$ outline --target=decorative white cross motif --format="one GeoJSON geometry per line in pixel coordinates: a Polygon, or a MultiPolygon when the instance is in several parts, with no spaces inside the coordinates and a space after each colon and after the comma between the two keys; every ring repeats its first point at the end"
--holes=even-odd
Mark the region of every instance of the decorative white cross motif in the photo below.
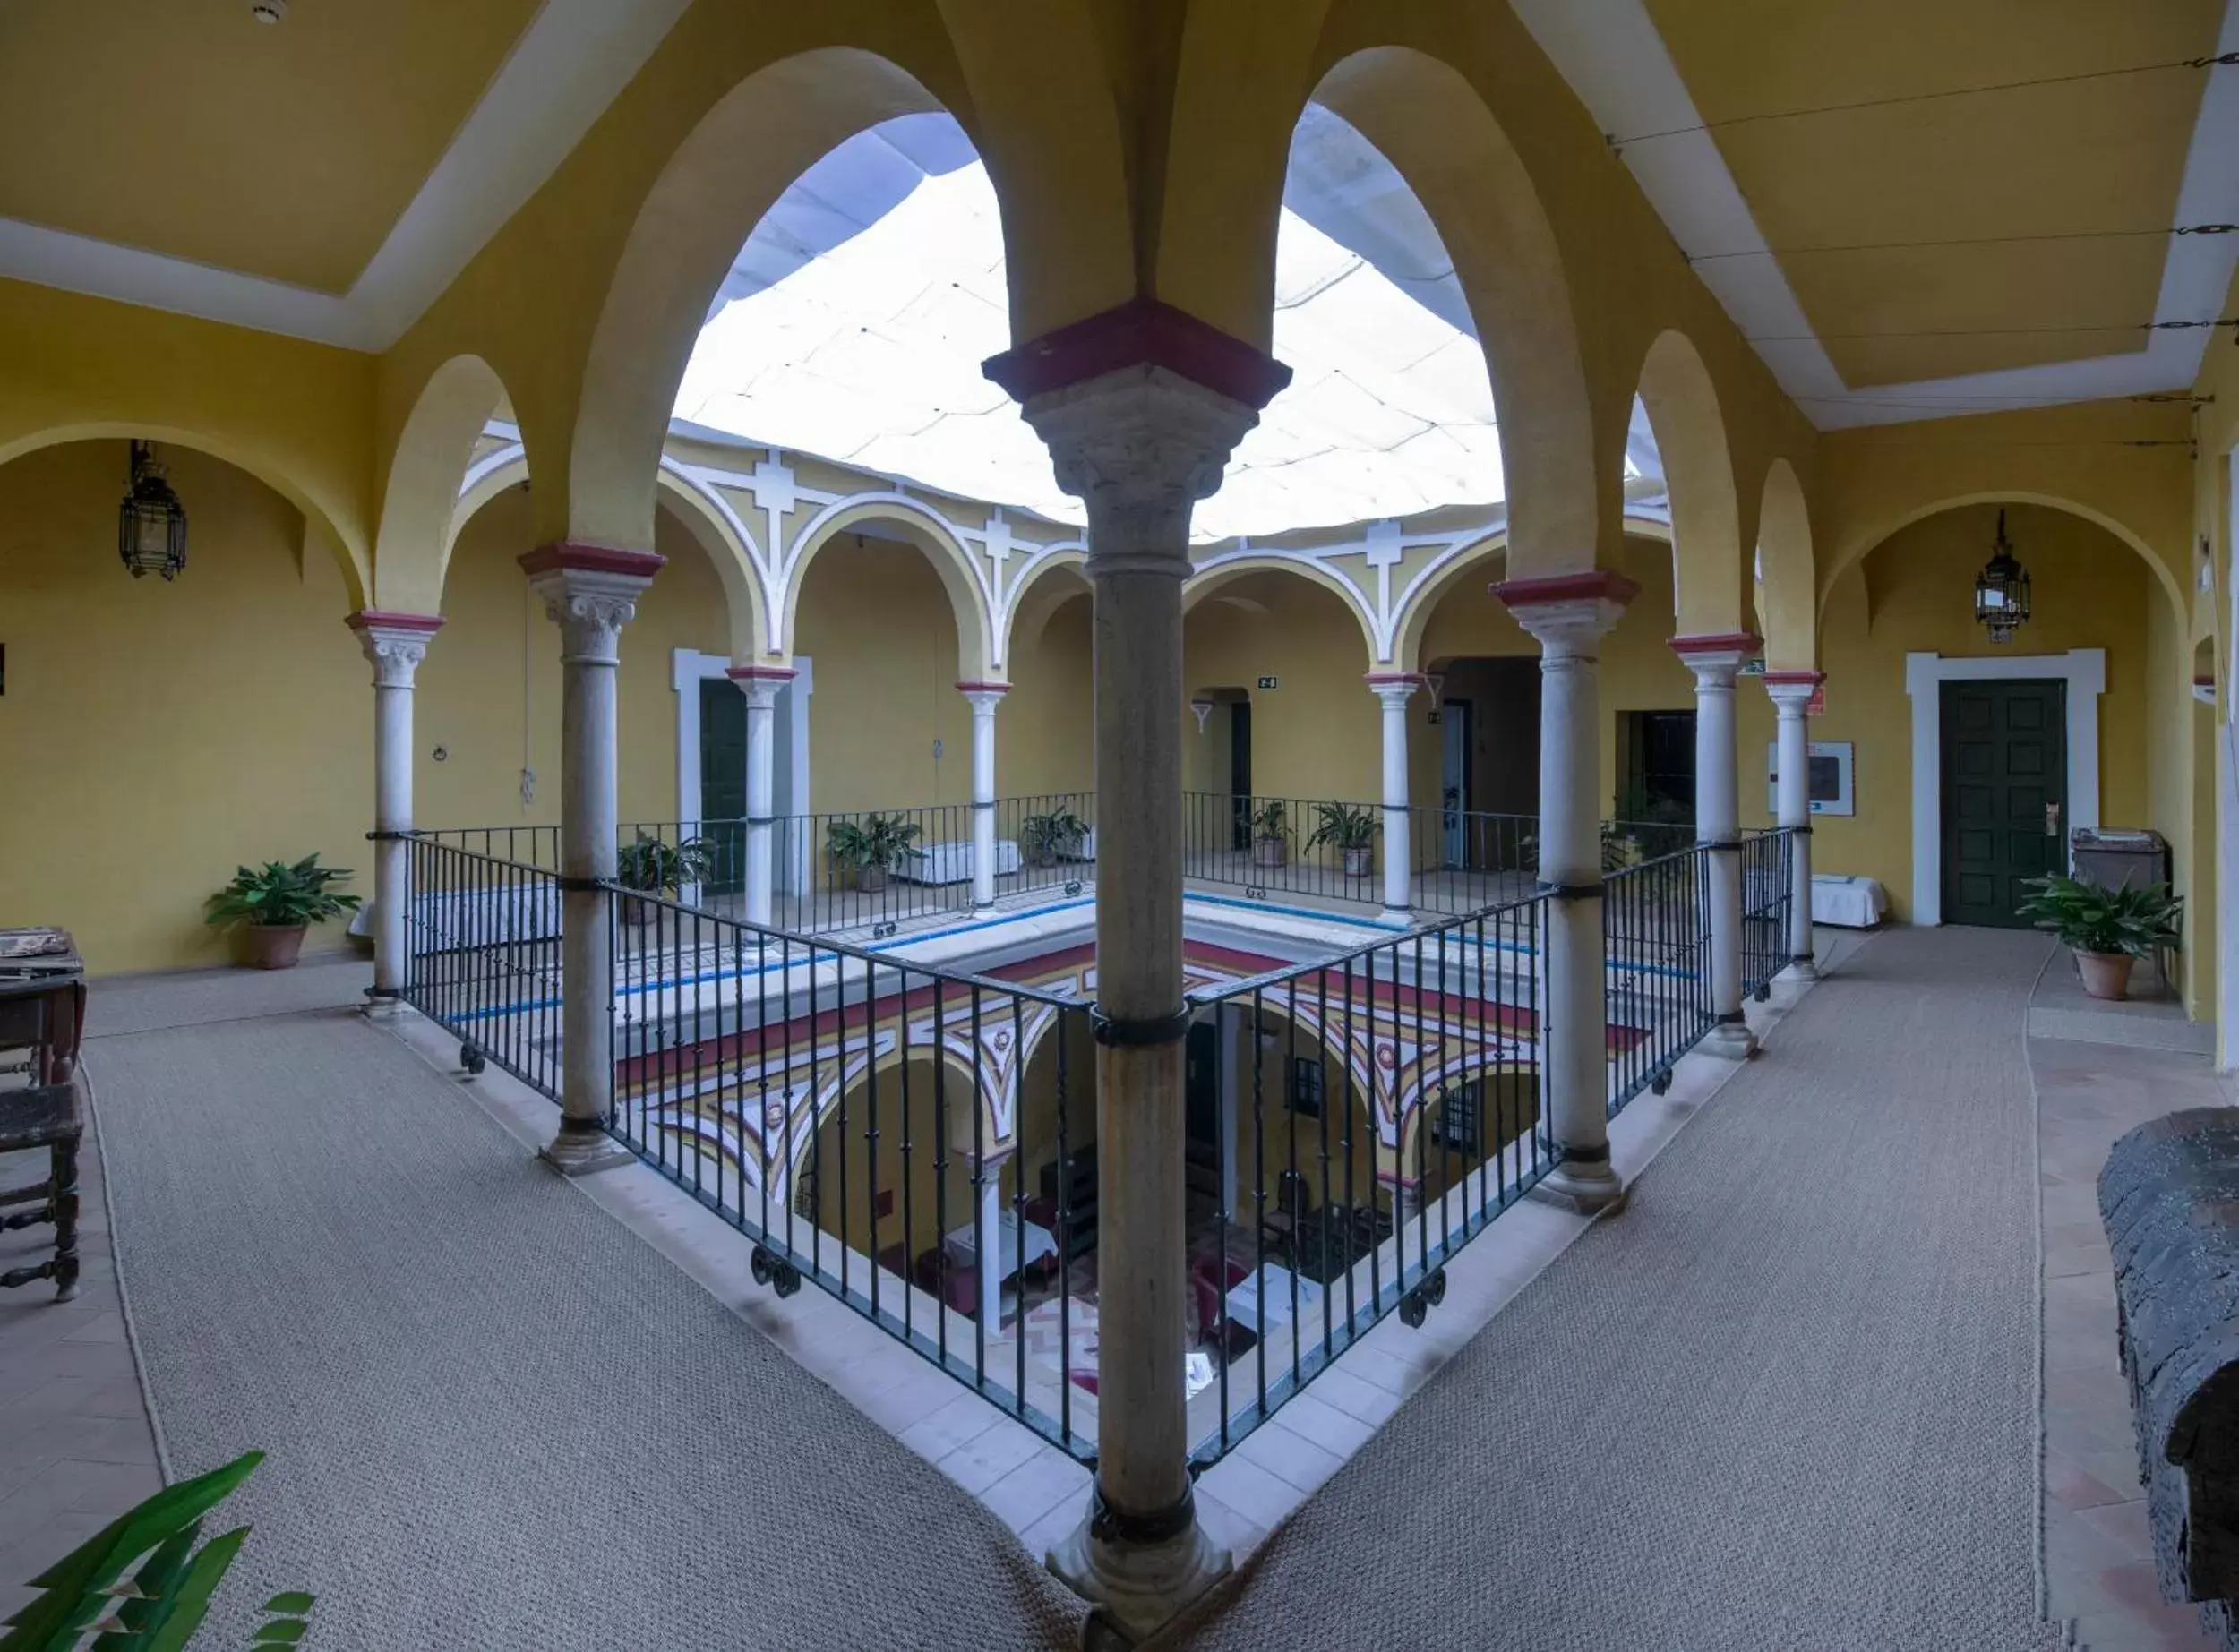
{"type": "Polygon", "coordinates": [[[795,475],[789,466],[773,458],[756,463],[749,485],[758,509],[771,512],[773,522],[794,510],[798,501],[798,490],[795,475]]]}

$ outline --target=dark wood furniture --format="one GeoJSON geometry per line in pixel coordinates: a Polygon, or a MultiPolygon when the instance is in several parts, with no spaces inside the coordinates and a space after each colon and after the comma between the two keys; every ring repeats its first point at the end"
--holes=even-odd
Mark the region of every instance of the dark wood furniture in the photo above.
{"type": "Polygon", "coordinates": [[[1054,1212],[1060,1209],[1068,1210],[1069,1217],[1059,1242],[1063,1251],[1063,1262],[1068,1263],[1094,1249],[1096,1243],[1098,1188],[1096,1148],[1093,1143],[1072,1152],[1062,1164],[1054,1160],[1041,1167],[1040,1192],[1051,1211],[1051,1231],[1058,1233],[1054,1212]]]}
{"type": "Polygon", "coordinates": [[[0,1050],[28,1049],[31,1052],[31,1081],[36,1085],[65,1083],[74,1073],[80,1051],[86,997],[82,962],[66,932],[57,930],[64,950],[22,958],[0,957],[0,1050]]]}
{"type": "Polygon", "coordinates": [[[0,1288],[16,1288],[49,1277],[56,1282],[56,1302],[68,1301],[76,1295],[80,1267],[76,1241],[79,1211],[78,1157],[83,1129],[83,1112],[76,1081],[0,1091],[0,1153],[46,1148],[51,1153],[51,1175],[41,1182],[0,1193],[0,1208],[23,1203],[33,1207],[0,1217],[0,1230],[18,1229],[50,1221],[56,1229],[56,1254],[46,1262],[0,1272],[0,1288]]]}

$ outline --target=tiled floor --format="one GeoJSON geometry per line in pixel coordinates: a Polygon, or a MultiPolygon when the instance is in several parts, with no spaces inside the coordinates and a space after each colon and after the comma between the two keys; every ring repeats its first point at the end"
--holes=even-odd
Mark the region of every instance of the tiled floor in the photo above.
{"type": "MultiPolygon", "coordinates": [[[[126,1339],[109,1244],[107,1205],[98,1152],[90,1136],[81,1157],[81,1289],[73,1302],[56,1305],[48,1281],[0,1293],[0,1618],[31,1598],[29,1579],[160,1485],[155,1445],[126,1339]]],[[[42,1261],[52,1250],[53,1228],[43,1225],[0,1235],[0,1271],[42,1261]]],[[[0,1155],[0,1185],[17,1186],[44,1178],[46,1154],[0,1155]]]]}
{"type": "MultiPolygon", "coordinates": [[[[2162,1603],[2154,1575],[2125,1386],[2116,1364],[2113,1274],[2097,1205],[2096,1177],[2111,1143],[2139,1123],[2183,1108],[2229,1103],[2207,1057],[2129,1045],[2031,1036],[2027,1044],[2038,1096],[2044,1259],[2045,1554],[2048,1613],[2074,1622],[2078,1645],[2096,1652],[2209,1648],[2192,1608],[2162,1603]]],[[[2066,984],[2049,973],[2038,1002],[2067,1003],[2066,984]]]]}

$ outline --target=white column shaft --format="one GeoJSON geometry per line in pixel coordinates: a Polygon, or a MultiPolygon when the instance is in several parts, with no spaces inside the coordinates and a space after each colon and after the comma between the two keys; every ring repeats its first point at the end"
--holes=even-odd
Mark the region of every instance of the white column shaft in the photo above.
{"type": "Polygon", "coordinates": [[[1001,1224],[1004,1212],[1000,1194],[1000,1160],[982,1160],[984,1178],[977,1192],[978,1229],[976,1260],[979,1322],[990,1337],[999,1333],[1002,1325],[1001,1304],[1002,1259],[1001,1224]]]}
{"type": "Polygon", "coordinates": [[[1187,1285],[1182,940],[1182,583],[1191,571],[1188,530],[1194,502],[1215,491],[1232,445],[1257,420],[1253,409],[1162,369],[1140,365],[1026,398],[1025,414],[1052,450],[1059,485],[1086,503],[1093,615],[1097,846],[1098,1143],[1100,1279],[1099,1462],[1091,1517],[1052,1557],[1059,1573],[1140,1634],[1228,1568],[1197,1525],[1186,1464],[1188,1439],[1184,1384],[1187,1285]]]}
{"type": "Polygon", "coordinates": [[[374,986],[379,996],[392,997],[403,990],[405,977],[409,882],[410,844],[401,835],[413,829],[413,689],[408,681],[401,684],[375,684],[375,937],[374,986]]]}
{"type": "Polygon", "coordinates": [[[405,835],[413,829],[413,693],[416,671],[438,621],[432,617],[359,615],[349,621],[374,672],[374,754],[373,918],[375,953],[372,1001],[376,1010],[392,1006],[407,984],[411,846],[405,835]]]}
{"type": "Polygon", "coordinates": [[[604,1168],[623,1157],[603,1138],[612,1107],[613,988],[609,891],[617,870],[617,677],[619,637],[659,559],[596,552],[596,565],[558,564],[534,552],[523,561],[562,634],[562,1081],[561,1132],[545,1157],[570,1174],[604,1168]],[[615,572],[613,563],[642,565],[643,574],[615,572]]]}
{"type": "Polygon", "coordinates": [[[1381,704],[1383,817],[1384,820],[1383,903],[1386,920],[1403,921],[1411,916],[1412,843],[1408,740],[1407,705],[1416,685],[1411,678],[1369,681],[1381,704]]]}
{"type": "Polygon", "coordinates": [[[1539,1030],[1550,1134],[1560,1160],[1541,1185],[1545,1195],[1589,1211],[1609,1207],[1622,1196],[1623,1186],[1610,1166],[1607,1123],[1608,1066],[1598,795],[1600,715],[1597,646],[1622,610],[1630,586],[1610,578],[1602,586],[1610,595],[1533,601],[1513,586],[1501,590],[1520,621],[1542,646],[1540,854],[1540,886],[1548,893],[1539,1030]]]}
{"type": "Polygon", "coordinates": [[[1559,890],[1549,909],[1543,1042],[1554,1138],[1566,1158],[1608,1173],[1607,1101],[1608,1067],[1598,808],[1599,662],[1593,655],[1544,644],[1540,783],[1540,878],[1559,890]]]}
{"type": "Polygon", "coordinates": [[[777,696],[793,673],[748,668],[752,673],[733,675],[747,699],[747,768],[746,782],[747,844],[743,878],[746,921],[767,928],[772,921],[775,874],[775,835],[772,818],[775,790],[775,712],[777,696]]]}
{"type": "Polygon", "coordinates": [[[982,908],[991,906],[995,901],[996,861],[996,713],[1006,690],[989,685],[974,685],[963,689],[972,708],[973,839],[972,879],[974,905],[982,908]]]}
{"type": "Polygon", "coordinates": [[[1739,660],[1736,655],[1697,656],[1687,659],[1696,676],[1696,792],[1697,841],[1712,851],[1703,860],[1708,885],[1708,963],[1711,1008],[1720,1023],[1705,1043],[1715,1052],[1745,1056],[1753,1046],[1743,1012],[1742,915],[1743,899],[1739,843],[1734,683],[1739,660]]]}
{"type": "Polygon", "coordinates": [[[1777,708],[1777,810],[1780,826],[1793,829],[1790,839],[1789,973],[1807,980],[1815,973],[1812,878],[1812,818],[1809,803],[1808,705],[1816,687],[1816,678],[1767,682],[1777,708]]]}

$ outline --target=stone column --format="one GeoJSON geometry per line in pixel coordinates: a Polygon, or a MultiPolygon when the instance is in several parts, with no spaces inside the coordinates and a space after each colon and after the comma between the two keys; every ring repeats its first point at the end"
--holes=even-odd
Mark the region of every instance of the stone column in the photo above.
{"type": "Polygon", "coordinates": [[[616,675],[620,629],[634,616],[634,603],[665,560],[655,553],[559,543],[526,553],[519,563],[561,630],[563,697],[561,853],[562,906],[562,1091],[560,1131],[541,1156],[564,1175],[582,1175],[627,1162],[631,1159],[605,1134],[612,1104],[612,1027],[611,885],[616,874],[617,791],[616,675]]]}
{"type": "Polygon", "coordinates": [[[1229,1570],[1230,1559],[1197,1526],[1187,1468],[1185,1223],[1181,813],[1182,582],[1191,570],[1188,533],[1193,503],[1217,490],[1230,452],[1289,374],[1275,362],[1185,313],[1141,298],[993,359],[987,372],[1023,402],[1025,416],[1051,449],[1059,486],[1085,501],[1093,594],[1097,859],[1099,1247],[1101,1251],[1098,1473],[1084,1524],[1050,1555],[1050,1565],[1132,1642],[1148,1637],[1229,1570]]]}
{"type": "Polygon", "coordinates": [[[1543,647],[1538,886],[1549,898],[1539,1035],[1548,1104],[1546,1128],[1558,1162],[1535,1189],[1537,1195],[1581,1211],[1596,1212],[1618,1204],[1626,1190],[1610,1164],[1608,1134],[1608,1062],[1598,789],[1600,720],[1596,647],[1639,587],[1611,569],[1508,582],[1492,589],[1543,647]]]}
{"type": "Polygon", "coordinates": [[[413,694],[415,676],[441,617],[366,610],[349,616],[347,621],[373,668],[375,816],[373,834],[374,962],[373,985],[368,991],[368,1014],[383,1017],[395,1012],[405,985],[407,959],[407,924],[410,896],[410,832],[413,827],[413,694]]]}
{"type": "Polygon", "coordinates": [[[991,908],[995,901],[996,854],[996,712],[1011,685],[1000,682],[961,681],[957,684],[973,708],[973,830],[972,886],[974,908],[991,908]]]}
{"type": "Polygon", "coordinates": [[[746,922],[766,928],[771,925],[775,867],[774,796],[775,709],[778,694],[796,675],[791,668],[751,665],[731,668],[727,673],[747,698],[747,796],[748,830],[743,882],[746,922]]]}
{"type": "Polygon", "coordinates": [[[1384,862],[1383,870],[1383,920],[1403,926],[1411,921],[1411,822],[1406,704],[1422,680],[1417,673],[1370,673],[1365,679],[1381,703],[1384,862]]]}
{"type": "MultiPolygon", "coordinates": [[[[1003,1278],[1001,1228],[1006,1213],[1000,1192],[1001,1168],[1011,1156],[1011,1150],[981,1154],[974,1166],[978,1245],[975,1258],[979,1322],[990,1338],[999,1334],[1003,1324],[1000,1308],[1001,1282],[1003,1278]]],[[[1022,1226],[1021,1239],[1023,1263],[1024,1229],[1022,1226]]]]}
{"type": "Polygon", "coordinates": [[[1777,708],[1777,811],[1780,826],[1790,830],[1791,894],[1789,924],[1789,978],[1802,981],[1816,979],[1812,893],[1812,828],[1809,801],[1808,711],[1824,675],[1814,672],[1768,672],[1763,682],[1777,708]]]}
{"type": "Polygon", "coordinates": [[[1758,1048],[1743,1010],[1742,920],[1743,899],[1735,719],[1735,679],[1741,663],[1756,655],[1763,644],[1754,634],[1677,637],[1670,645],[1696,676],[1696,783],[1697,844],[1705,847],[1711,1009],[1717,1020],[1699,1047],[1708,1053],[1737,1060],[1748,1058],[1758,1048]]]}

